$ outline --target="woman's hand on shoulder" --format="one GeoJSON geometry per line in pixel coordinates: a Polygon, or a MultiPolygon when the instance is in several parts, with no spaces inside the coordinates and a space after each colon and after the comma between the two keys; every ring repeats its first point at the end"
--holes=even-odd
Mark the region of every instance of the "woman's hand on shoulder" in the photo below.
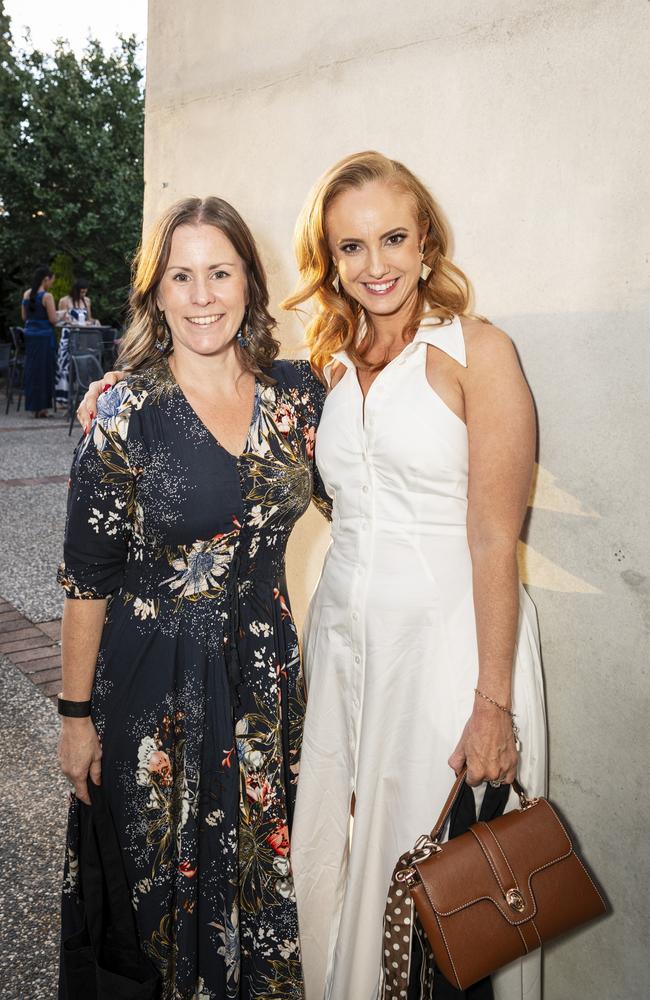
{"type": "Polygon", "coordinates": [[[122,371],[109,371],[102,376],[102,379],[91,382],[87,392],[77,410],[77,418],[82,426],[86,434],[89,430],[91,424],[97,411],[97,403],[99,396],[120,381],[126,377],[126,373],[122,371]]]}

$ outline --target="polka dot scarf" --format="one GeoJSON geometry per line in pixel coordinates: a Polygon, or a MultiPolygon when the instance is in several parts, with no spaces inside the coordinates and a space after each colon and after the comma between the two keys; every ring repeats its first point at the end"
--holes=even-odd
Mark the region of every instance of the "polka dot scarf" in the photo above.
{"type": "Polygon", "coordinates": [[[401,857],[394,870],[389,888],[383,926],[383,946],[382,967],[379,1000],[428,1000],[432,992],[434,969],[433,956],[426,936],[418,921],[412,900],[406,884],[397,880],[397,872],[412,863],[412,851],[401,857]],[[412,984],[409,992],[414,935],[422,951],[423,959],[419,977],[419,984],[412,984]]]}

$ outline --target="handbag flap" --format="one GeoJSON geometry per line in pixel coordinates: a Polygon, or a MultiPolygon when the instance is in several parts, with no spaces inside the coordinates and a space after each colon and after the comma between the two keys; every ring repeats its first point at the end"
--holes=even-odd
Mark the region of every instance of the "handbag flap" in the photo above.
{"type": "Polygon", "coordinates": [[[511,924],[521,923],[536,915],[533,878],[536,873],[566,858],[574,850],[569,836],[547,800],[540,799],[526,809],[509,812],[487,823],[477,823],[467,832],[440,846],[441,850],[416,865],[431,906],[439,916],[448,916],[482,899],[492,900],[511,924]]]}

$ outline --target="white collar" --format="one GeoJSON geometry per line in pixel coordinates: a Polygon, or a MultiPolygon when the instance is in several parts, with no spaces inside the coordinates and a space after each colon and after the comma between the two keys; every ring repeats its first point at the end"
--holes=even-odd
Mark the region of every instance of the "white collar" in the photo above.
{"type": "MultiPolygon", "coordinates": [[[[449,321],[445,320],[441,321],[438,317],[425,314],[418,329],[413,341],[404,348],[400,355],[405,355],[416,349],[419,344],[424,343],[437,347],[463,366],[467,367],[466,351],[460,318],[456,315],[449,321]]],[[[355,367],[346,351],[337,351],[332,356],[331,360],[324,366],[324,376],[329,386],[332,367],[337,361],[347,368],[355,367]]],[[[366,331],[365,319],[361,318],[356,340],[357,344],[362,341],[366,331]]]]}

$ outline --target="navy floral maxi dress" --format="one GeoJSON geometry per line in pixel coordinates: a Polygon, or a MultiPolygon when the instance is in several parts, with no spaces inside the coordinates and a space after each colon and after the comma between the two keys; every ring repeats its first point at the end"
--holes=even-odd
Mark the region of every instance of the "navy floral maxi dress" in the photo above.
{"type": "MultiPolygon", "coordinates": [[[[284,571],[285,547],[292,528],[313,497],[326,514],[327,498],[315,482],[314,441],[325,393],[306,362],[275,362],[269,372],[276,385],[257,383],[253,416],[243,454],[237,457],[225,450],[200,422],[164,361],[129,377],[99,398],[97,420],[74,454],[63,563],[58,576],[71,599],[109,598],[92,696],[92,717],[103,746],[102,779],[119,836],[143,949],[163,974],[163,1000],[225,1000],[229,998],[303,998],[303,989],[289,838],[298,772],[304,701],[298,642],[288,602],[284,571]]],[[[78,929],[81,913],[78,891],[79,806],[73,795],[70,811],[62,913],[64,938],[78,929]]]]}

